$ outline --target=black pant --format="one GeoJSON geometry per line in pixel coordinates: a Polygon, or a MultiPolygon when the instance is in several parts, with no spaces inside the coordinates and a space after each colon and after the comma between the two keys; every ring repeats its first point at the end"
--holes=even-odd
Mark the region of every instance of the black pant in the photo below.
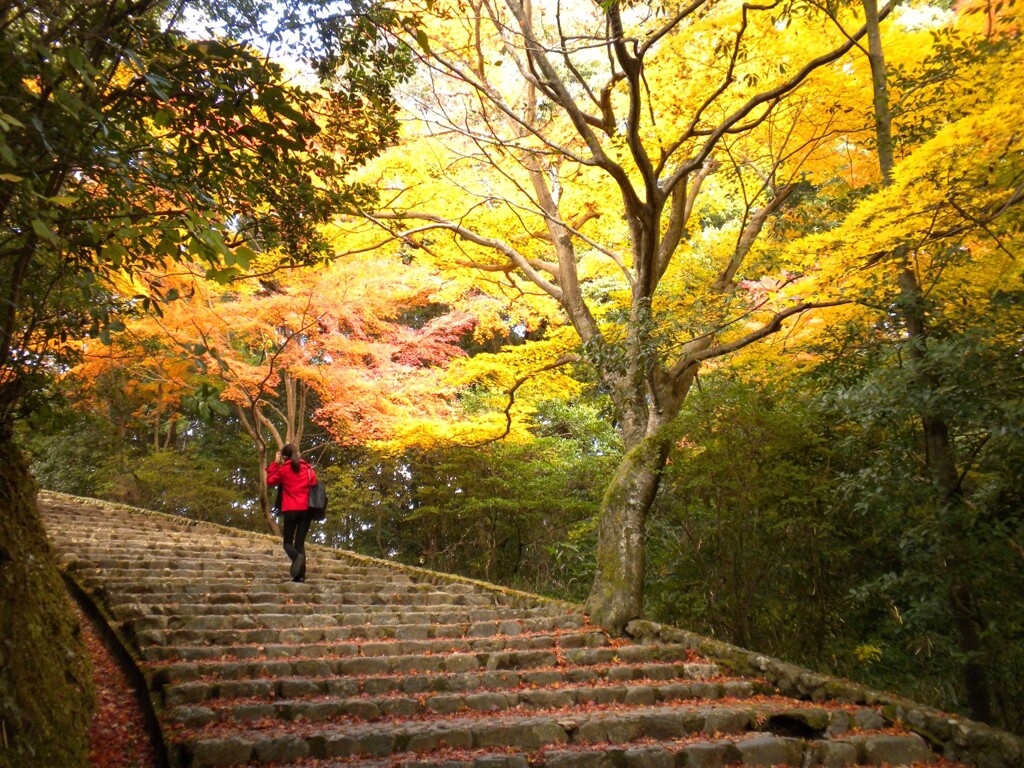
{"type": "MultiPolygon", "coordinates": [[[[310,526],[308,511],[287,511],[282,513],[283,521],[283,540],[284,548],[290,559],[294,561],[299,553],[305,553],[304,545],[310,526]]],[[[296,578],[305,579],[305,563],[296,578]]]]}

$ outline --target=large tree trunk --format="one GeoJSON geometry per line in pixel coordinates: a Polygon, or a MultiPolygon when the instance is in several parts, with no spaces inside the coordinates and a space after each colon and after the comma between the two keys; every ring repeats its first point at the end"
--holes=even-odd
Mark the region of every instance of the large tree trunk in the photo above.
{"type": "Polygon", "coordinates": [[[621,633],[628,622],[642,616],[646,561],[646,518],[656,496],[671,444],[665,430],[677,416],[697,373],[698,366],[694,365],[682,372],[672,375],[656,367],[647,371],[647,376],[605,376],[619,411],[619,423],[626,451],[606,489],[600,510],[595,576],[586,607],[593,620],[613,632],[621,633]],[[642,382],[638,387],[630,384],[638,380],[642,382]]]}
{"type": "Polygon", "coordinates": [[[621,633],[628,621],[639,617],[642,611],[646,558],[646,517],[656,495],[668,450],[667,442],[654,437],[644,440],[626,452],[606,490],[601,507],[596,558],[597,568],[586,607],[593,620],[613,632],[621,633]]]}
{"type": "Polygon", "coordinates": [[[93,701],[91,665],[56,562],[39,517],[35,499],[36,488],[25,459],[11,441],[9,427],[0,433],[0,763],[7,768],[39,768],[43,766],[64,766],[68,768],[88,767],[88,733],[93,701]]]}

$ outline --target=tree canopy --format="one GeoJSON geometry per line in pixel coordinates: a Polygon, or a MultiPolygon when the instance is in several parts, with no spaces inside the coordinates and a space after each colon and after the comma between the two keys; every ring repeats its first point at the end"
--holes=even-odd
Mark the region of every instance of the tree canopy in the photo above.
{"type": "Polygon", "coordinates": [[[114,282],[144,271],[196,263],[213,279],[225,280],[247,269],[257,253],[272,252],[283,264],[314,263],[328,253],[317,227],[344,208],[372,203],[374,190],[348,182],[350,171],[388,144],[395,134],[394,105],[379,90],[401,72],[401,58],[392,60],[391,76],[368,85],[351,64],[357,50],[339,58],[339,35],[324,37],[325,51],[316,59],[324,82],[306,84],[255,48],[226,38],[192,39],[176,29],[175,6],[156,1],[90,0],[79,4],[9,2],[3,4],[4,103],[0,118],[2,289],[5,299],[0,331],[3,366],[3,412],[8,422],[33,375],[67,351],[67,340],[120,327],[117,312],[156,309],[163,300],[176,297],[151,280],[147,292],[125,296],[114,282]],[[326,67],[348,65],[345,74],[326,67]]]}
{"type": "MultiPolygon", "coordinates": [[[[969,238],[983,252],[1000,249],[1002,240],[1015,230],[1020,191],[1011,105],[977,84],[1020,67],[1013,24],[1000,33],[970,13],[932,30],[915,29],[904,13],[886,27],[899,75],[895,97],[908,102],[896,113],[892,141],[900,161],[893,184],[880,190],[876,93],[867,51],[869,25],[856,8],[725,3],[626,6],[615,3],[572,9],[507,1],[460,13],[440,3],[415,32],[422,69],[409,97],[426,128],[418,139],[433,148],[433,179],[401,185],[370,218],[403,242],[440,239],[485,277],[499,278],[503,293],[537,292],[553,301],[573,333],[546,365],[572,361],[590,368],[612,401],[626,453],[604,496],[597,548],[598,566],[587,606],[597,620],[619,629],[642,612],[647,517],[671,446],[671,428],[699,374],[772,335],[809,336],[827,309],[850,304],[883,304],[887,272],[911,255],[922,263],[964,249],[969,238]]],[[[872,12],[873,26],[895,14],[891,3],[872,12]]]]}

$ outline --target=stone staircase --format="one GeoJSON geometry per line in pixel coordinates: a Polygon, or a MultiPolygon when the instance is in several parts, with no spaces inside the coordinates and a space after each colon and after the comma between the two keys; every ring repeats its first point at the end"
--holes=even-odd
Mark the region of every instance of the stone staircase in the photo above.
{"type": "Polygon", "coordinates": [[[353,766],[435,766],[489,768],[606,766],[649,767],[916,765],[935,762],[938,756],[923,738],[886,719],[882,704],[804,700],[782,694],[764,679],[731,673],[681,641],[632,642],[610,637],[572,605],[320,547],[310,547],[306,584],[291,583],[281,545],[272,538],[120,506],[43,492],[39,507],[67,577],[97,606],[135,660],[146,681],[171,765],[195,768],[235,765],[353,766]]]}

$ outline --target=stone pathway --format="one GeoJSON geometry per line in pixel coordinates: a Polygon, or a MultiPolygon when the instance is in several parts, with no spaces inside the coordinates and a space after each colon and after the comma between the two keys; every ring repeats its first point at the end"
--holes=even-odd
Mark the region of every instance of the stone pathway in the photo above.
{"type": "Polygon", "coordinates": [[[625,766],[632,768],[751,766],[917,765],[935,762],[937,756],[922,738],[886,721],[881,706],[804,701],[782,695],[762,679],[735,676],[681,642],[628,642],[608,636],[571,605],[323,548],[311,547],[306,584],[291,583],[285,557],[276,539],[124,507],[42,492],[39,506],[65,572],[104,614],[136,660],[148,684],[171,766],[194,768],[235,765],[353,766],[444,766],[462,768],[625,766]]]}

